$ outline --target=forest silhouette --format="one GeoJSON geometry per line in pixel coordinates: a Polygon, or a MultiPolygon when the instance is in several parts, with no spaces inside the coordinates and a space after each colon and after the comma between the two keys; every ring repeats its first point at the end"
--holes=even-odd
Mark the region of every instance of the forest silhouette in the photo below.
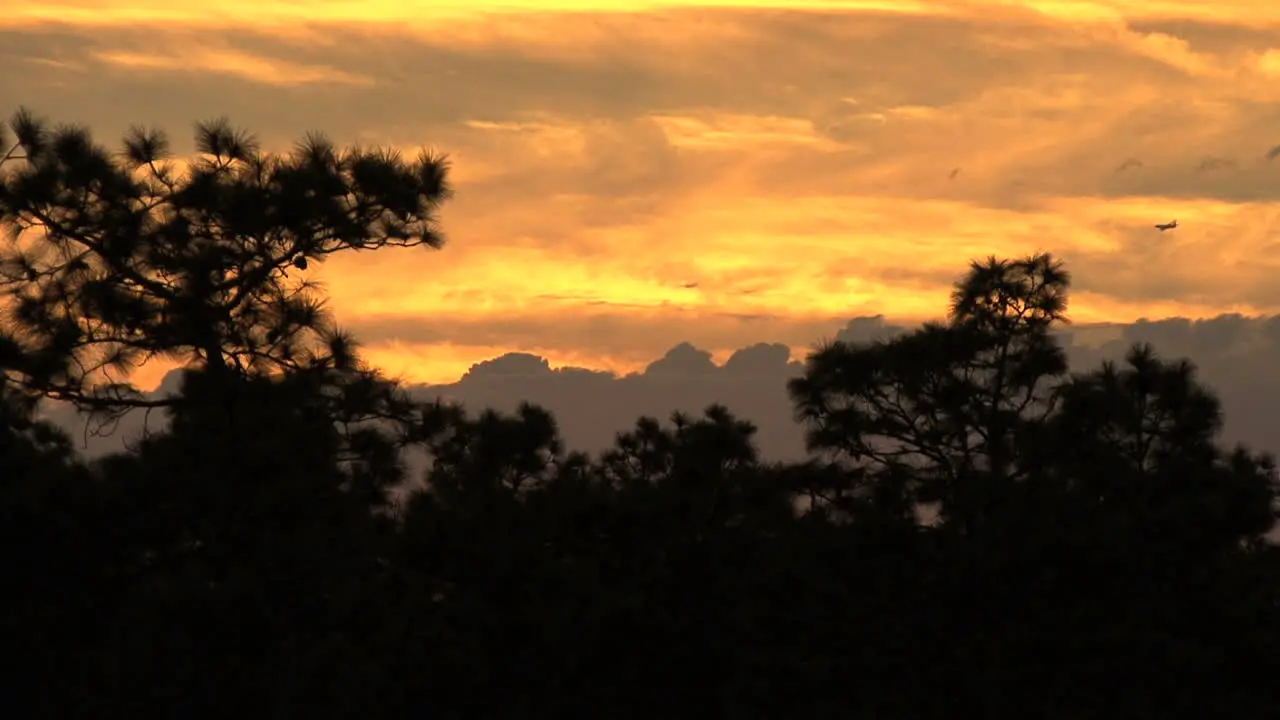
{"type": "Polygon", "coordinates": [[[1072,374],[1053,331],[1066,322],[1070,274],[1049,254],[976,261],[957,280],[946,319],[879,342],[820,345],[788,388],[811,453],[803,463],[760,458],[752,425],[718,404],[699,416],[642,417],[602,455],[568,452],[550,412],[528,403],[512,414],[410,399],[396,382],[361,361],[357,341],[335,325],[305,268],[335,253],[443,244],[436,213],[450,195],[447,159],[427,152],[410,161],[387,149],[340,148],[309,134],[288,154],[271,154],[223,120],[197,126],[197,158],[178,166],[162,133],[137,127],[111,152],[78,126],[53,126],[22,109],[0,140],[0,221],[9,232],[1,251],[0,450],[5,698],[32,717],[585,718],[1280,717],[1280,553],[1265,537],[1276,522],[1277,472],[1271,457],[1220,443],[1221,406],[1190,365],[1136,345],[1123,361],[1072,374]],[[171,422],[114,455],[89,461],[39,411],[46,400],[71,402],[102,427],[138,407],[165,413],[171,422]],[[153,358],[183,364],[181,391],[160,399],[120,379],[153,358]],[[407,451],[431,458],[424,478],[406,472],[407,451]]]}

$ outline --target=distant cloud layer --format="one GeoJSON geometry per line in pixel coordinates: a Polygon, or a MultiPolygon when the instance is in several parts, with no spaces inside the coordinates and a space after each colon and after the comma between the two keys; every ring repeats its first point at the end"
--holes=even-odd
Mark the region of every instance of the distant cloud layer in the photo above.
{"type": "MultiPolygon", "coordinates": [[[[542,356],[511,352],[476,364],[456,383],[409,387],[413,395],[423,401],[438,397],[461,402],[474,412],[488,407],[511,412],[524,400],[552,409],[570,448],[597,453],[609,445],[617,432],[630,429],[642,414],[666,420],[674,410],[698,413],[710,403],[720,403],[759,426],[759,445],[768,459],[795,459],[804,456],[803,429],[792,421],[792,409],[785,387],[786,381],[801,372],[804,366],[785,344],[761,342],[738,349],[722,364],[715,363],[708,352],[682,342],[651,362],[642,372],[624,375],[575,367],[554,367],[542,356]]],[[[1151,322],[1072,328],[1060,336],[1076,372],[1092,369],[1106,359],[1120,359],[1134,342],[1150,342],[1166,358],[1189,357],[1200,367],[1200,378],[1218,392],[1227,414],[1225,439],[1280,453],[1280,373],[1280,316],[1256,318],[1228,315],[1198,322],[1179,318],[1151,322]]],[[[123,447],[122,442],[141,432],[143,415],[129,415],[111,437],[84,436],[84,427],[66,407],[53,412],[58,421],[88,443],[87,454],[95,455],[123,447]]],[[[876,315],[851,319],[831,338],[859,343],[888,338],[911,328],[876,315]]],[[[153,416],[149,427],[159,429],[164,424],[153,416]]],[[[165,387],[172,390],[176,377],[170,376],[165,387]]]]}

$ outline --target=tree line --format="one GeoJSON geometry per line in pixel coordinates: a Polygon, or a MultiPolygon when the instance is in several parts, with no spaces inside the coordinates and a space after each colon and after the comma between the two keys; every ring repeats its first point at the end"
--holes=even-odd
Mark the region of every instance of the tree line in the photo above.
{"type": "Polygon", "coordinates": [[[811,453],[804,463],[778,463],[758,456],[753,425],[717,404],[698,416],[644,417],[598,456],[567,451],[550,412],[527,403],[511,414],[411,401],[396,383],[362,361],[357,340],[334,323],[307,268],[335,253],[444,245],[437,212],[450,195],[447,157],[335,145],[313,133],[287,153],[271,153],[223,120],[197,125],[197,157],[179,164],[163,132],[133,127],[118,150],[104,149],[83,126],[54,126],[22,109],[0,136],[0,311],[0,565],[6,579],[0,615],[6,697],[35,717],[491,718],[578,717],[829,718],[1272,716],[1280,714],[1280,555],[1267,537],[1276,522],[1278,476],[1271,456],[1220,443],[1221,406],[1190,364],[1135,345],[1123,361],[1072,373],[1052,330],[1065,323],[1071,276],[1050,254],[976,261],[957,280],[946,319],[885,341],[820,345],[788,388],[811,453]],[[164,412],[171,422],[116,454],[89,462],[39,411],[48,399],[75,403],[104,432],[126,411],[164,412]],[[180,392],[149,398],[128,382],[129,371],[158,358],[185,366],[180,392]],[[425,478],[406,471],[407,451],[429,455],[425,478]]]}

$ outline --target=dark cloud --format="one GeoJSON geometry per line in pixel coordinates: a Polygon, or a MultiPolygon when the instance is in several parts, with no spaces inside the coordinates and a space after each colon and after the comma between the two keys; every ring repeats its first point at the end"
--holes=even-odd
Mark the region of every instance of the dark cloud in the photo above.
{"type": "Polygon", "coordinates": [[[787,371],[792,350],[786,345],[778,343],[759,343],[735,351],[726,362],[723,367],[724,372],[735,376],[756,375],[765,376],[783,374],[787,371]]]}
{"type": "MultiPolygon", "coordinates": [[[[767,457],[785,459],[803,456],[803,430],[792,421],[792,409],[785,388],[786,381],[802,372],[802,363],[791,359],[791,349],[785,344],[759,343],[737,350],[722,367],[712,362],[709,353],[682,342],[641,372],[623,376],[581,368],[551,368],[544,358],[528,353],[511,353],[476,364],[455,384],[409,386],[413,394],[423,400],[439,397],[459,401],[473,410],[489,407],[510,412],[523,400],[544,405],[555,414],[570,447],[596,452],[608,446],[617,432],[628,429],[641,414],[665,418],[676,409],[695,413],[712,403],[722,403],[759,426],[761,447],[767,457]]],[[[1280,451],[1280,418],[1273,409],[1280,406],[1280,316],[1251,318],[1234,314],[1203,320],[1175,318],[1122,325],[1099,325],[1075,328],[1060,333],[1074,371],[1085,371],[1107,360],[1119,360],[1134,342],[1149,342],[1166,358],[1188,357],[1199,367],[1200,376],[1223,400],[1227,421],[1224,439],[1275,452],[1280,451]]],[[[884,339],[911,328],[887,322],[883,316],[853,317],[835,336],[843,341],[862,342],[884,339]]],[[[120,447],[123,439],[137,435],[144,417],[135,413],[109,438],[89,438],[88,454],[97,455],[120,447]]],[[[83,428],[64,407],[51,413],[79,437],[83,428]]],[[[173,388],[176,372],[165,379],[165,388],[173,388]]],[[[149,425],[154,430],[163,424],[154,414],[149,425]]]]}
{"type": "Polygon", "coordinates": [[[1212,157],[1205,157],[1195,167],[1196,172],[1210,172],[1236,169],[1237,165],[1236,161],[1230,158],[1212,157]]]}
{"type": "Polygon", "coordinates": [[[468,372],[463,376],[462,381],[474,378],[516,376],[533,376],[548,375],[553,372],[547,360],[538,356],[526,353],[509,353],[499,357],[481,362],[472,366],[468,372]]]}
{"type": "Polygon", "coordinates": [[[712,374],[717,370],[710,353],[696,348],[691,344],[686,342],[675,346],[662,357],[649,365],[644,372],[645,377],[697,377],[712,374]]]}
{"type": "Polygon", "coordinates": [[[684,309],[674,306],[617,308],[616,304],[575,306],[568,310],[551,307],[530,311],[510,311],[500,316],[479,321],[442,314],[432,317],[413,315],[362,316],[347,323],[369,347],[394,343],[408,346],[447,343],[470,347],[573,348],[600,349],[626,357],[647,360],[663,352],[671,336],[691,338],[698,346],[729,350],[762,336],[796,347],[829,334],[840,324],[837,317],[753,317],[740,313],[684,309]]]}
{"type": "Polygon", "coordinates": [[[852,344],[864,344],[889,339],[906,331],[908,327],[888,323],[883,315],[868,316],[850,319],[846,326],[835,335],[834,340],[852,344]]]}

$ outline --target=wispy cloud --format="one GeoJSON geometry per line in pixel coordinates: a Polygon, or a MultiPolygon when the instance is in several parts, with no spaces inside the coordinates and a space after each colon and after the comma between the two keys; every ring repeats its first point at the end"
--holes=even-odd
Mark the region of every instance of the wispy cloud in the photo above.
{"type": "Polygon", "coordinates": [[[94,58],[109,65],[134,70],[175,72],[192,74],[213,73],[230,75],[254,82],[283,86],[320,83],[339,85],[371,85],[375,83],[371,77],[347,72],[328,66],[293,63],[277,58],[270,58],[232,50],[191,48],[186,50],[166,53],[123,51],[102,51],[93,53],[94,58]]]}

